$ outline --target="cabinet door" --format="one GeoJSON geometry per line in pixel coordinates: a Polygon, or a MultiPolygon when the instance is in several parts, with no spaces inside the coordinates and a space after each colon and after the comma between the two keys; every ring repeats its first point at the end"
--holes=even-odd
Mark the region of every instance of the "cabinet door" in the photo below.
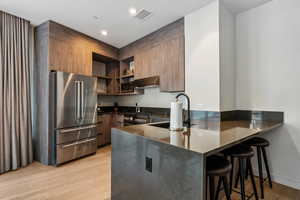
{"type": "Polygon", "coordinates": [[[149,68],[148,73],[149,73],[148,77],[158,76],[160,75],[160,71],[159,70],[163,63],[163,58],[161,54],[162,47],[161,44],[158,44],[154,46],[150,49],[149,55],[150,53],[149,57],[151,58],[149,62],[149,68]]]}
{"type": "Polygon", "coordinates": [[[160,76],[160,87],[161,91],[166,92],[173,92],[184,91],[184,36],[180,35],[164,41],[150,48],[143,50],[135,55],[135,79],[141,79],[156,76],[160,76]]]}
{"type": "Polygon", "coordinates": [[[104,138],[104,142],[105,144],[109,144],[111,141],[111,114],[104,114],[103,117],[103,126],[104,138]]]}
{"type": "Polygon", "coordinates": [[[159,67],[161,66],[162,60],[161,54],[160,49],[161,51],[161,45],[158,44],[150,48],[141,50],[141,51],[134,56],[135,62],[135,79],[141,79],[156,76],[160,75],[159,74],[159,67]]]}
{"type": "Polygon", "coordinates": [[[88,49],[86,49],[81,45],[73,42],[69,40],[58,39],[51,37],[50,36],[49,47],[49,66],[50,70],[55,70],[85,75],[92,75],[92,58],[90,53],[89,55],[88,49]]]}
{"type": "Polygon", "coordinates": [[[105,143],[104,139],[105,141],[103,133],[100,134],[98,134],[97,139],[97,146],[99,147],[105,144],[105,143]]]}
{"type": "Polygon", "coordinates": [[[104,132],[104,128],[102,120],[102,116],[101,118],[101,122],[100,122],[96,125],[97,137],[97,146],[101,146],[105,144],[104,132]]]}
{"type": "Polygon", "coordinates": [[[61,25],[54,23],[50,22],[49,25],[49,66],[50,70],[55,70],[91,76],[92,74],[92,53],[91,48],[88,44],[88,42],[84,36],[79,33],[61,25]]]}
{"type": "Polygon", "coordinates": [[[146,51],[142,51],[138,53],[134,56],[135,61],[134,74],[134,79],[138,80],[139,79],[145,78],[146,74],[147,74],[148,66],[147,53],[146,51]]]}
{"type": "Polygon", "coordinates": [[[161,47],[162,63],[160,69],[160,87],[161,91],[167,92],[171,92],[184,91],[184,40],[183,36],[179,36],[162,42],[161,47]]]}

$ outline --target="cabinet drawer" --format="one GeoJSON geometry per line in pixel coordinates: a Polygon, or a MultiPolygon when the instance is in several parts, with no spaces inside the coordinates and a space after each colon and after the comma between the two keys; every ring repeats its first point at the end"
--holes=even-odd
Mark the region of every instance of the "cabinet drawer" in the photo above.
{"type": "Polygon", "coordinates": [[[104,145],[105,145],[105,139],[104,134],[98,134],[97,139],[97,145],[98,147],[104,145]]]}
{"type": "Polygon", "coordinates": [[[84,139],[86,138],[95,137],[97,134],[95,125],[91,125],[91,126],[82,127],[78,128],[65,129],[57,130],[56,133],[56,144],[70,143],[71,142],[84,139]]]}
{"type": "Polygon", "coordinates": [[[56,157],[56,164],[61,164],[65,162],[85,156],[96,152],[97,148],[97,141],[95,136],[94,138],[90,138],[71,143],[57,145],[56,152],[57,156],[56,157]]]}

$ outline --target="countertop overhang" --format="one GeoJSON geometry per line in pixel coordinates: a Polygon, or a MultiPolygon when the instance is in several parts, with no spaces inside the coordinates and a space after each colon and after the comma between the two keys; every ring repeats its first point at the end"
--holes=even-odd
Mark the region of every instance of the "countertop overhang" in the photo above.
{"type": "Polygon", "coordinates": [[[234,145],[256,136],[261,133],[273,130],[283,125],[283,122],[269,121],[221,121],[201,121],[196,125],[194,125],[190,128],[186,128],[182,131],[172,131],[168,129],[152,126],[148,124],[142,125],[126,126],[128,127],[115,128],[115,130],[121,134],[124,133],[132,134],[143,137],[147,139],[167,144],[181,148],[198,153],[203,154],[212,154],[220,151],[234,145]]]}

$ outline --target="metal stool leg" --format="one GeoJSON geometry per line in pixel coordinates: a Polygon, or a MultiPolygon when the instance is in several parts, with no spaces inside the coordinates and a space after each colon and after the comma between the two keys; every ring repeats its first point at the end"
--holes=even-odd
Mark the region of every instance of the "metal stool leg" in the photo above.
{"type": "Polygon", "coordinates": [[[249,172],[248,174],[249,170],[248,167],[249,169],[249,167],[247,163],[246,164],[246,173],[245,177],[246,175],[245,179],[248,180],[249,172]]]}
{"type": "Polygon", "coordinates": [[[212,176],[209,177],[209,182],[210,196],[210,200],[214,200],[215,199],[214,196],[215,192],[215,188],[214,177],[212,176]]]}
{"type": "Polygon", "coordinates": [[[230,194],[229,190],[228,185],[227,177],[224,176],[220,178],[222,178],[222,179],[225,192],[226,198],[227,200],[231,200],[230,194]]]}
{"type": "Polygon", "coordinates": [[[240,166],[241,168],[240,164],[238,167],[237,173],[238,171],[236,178],[234,187],[237,188],[238,187],[238,183],[240,178],[240,172],[239,174],[240,170],[240,166]]]}
{"type": "Polygon", "coordinates": [[[241,194],[241,198],[242,200],[246,200],[245,191],[245,181],[244,183],[245,179],[244,164],[244,159],[240,158],[239,157],[239,162],[240,176],[240,180],[241,194]]]}
{"type": "Polygon", "coordinates": [[[233,176],[234,162],[234,158],[231,156],[230,160],[231,159],[232,168],[230,174],[230,191],[229,189],[230,193],[231,194],[232,194],[232,190],[233,180],[233,176]]]}
{"type": "Polygon", "coordinates": [[[270,188],[272,188],[272,182],[270,173],[269,168],[267,157],[266,152],[264,147],[260,149],[262,149],[262,152],[265,165],[266,170],[267,172],[269,184],[270,188]]]}
{"type": "Polygon", "coordinates": [[[221,190],[221,186],[222,180],[220,176],[219,178],[217,188],[215,199],[216,200],[218,200],[220,191],[221,190]]]}
{"type": "Polygon", "coordinates": [[[264,188],[263,186],[264,182],[263,178],[262,165],[261,152],[261,148],[259,147],[257,147],[257,156],[258,160],[259,174],[260,187],[261,193],[261,198],[264,198],[264,188]]]}
{"type": "Polygon", "coordinates": [[[258,200],[258,195],[256,187],[253,173],[252,166],[250,158],[247,158],[247,164],[248,168],[247,169],[250,174],[250,177],[254,193],[255,197],[256,200],[258,200]]]}

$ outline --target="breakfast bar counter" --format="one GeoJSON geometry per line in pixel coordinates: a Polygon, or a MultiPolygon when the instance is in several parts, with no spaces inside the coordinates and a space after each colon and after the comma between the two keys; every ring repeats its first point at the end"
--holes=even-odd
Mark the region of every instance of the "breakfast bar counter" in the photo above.
{"type": "Polygon", "coordinates": [[[147,199],[198,200],[202,200],[206,199],[206,157],[216,153],[247,140],[260,134],[282,126],[283,122],[261,121],[204,121],[198,122],[190,128],[186,128],[181,131],[170,131],[168,128],[168,122],[124,127],[112,130],[112,186],[112,200],[131,199],[147,199]]]}

